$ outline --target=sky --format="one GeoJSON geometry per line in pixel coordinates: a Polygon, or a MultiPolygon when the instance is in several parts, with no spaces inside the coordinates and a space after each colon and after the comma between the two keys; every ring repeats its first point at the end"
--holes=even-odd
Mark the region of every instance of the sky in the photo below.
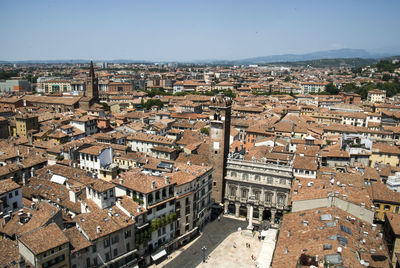
{"type": "Polygon", "coordinates": [[[230,60],[290,53],[297,54],[343,48],[356,48],[371,50],[378,52],[400,52],[400,20],[398,16],[400,9],[400,1],[338,0],[333,1],[315,0],[278,1],[228,0],[125,0],[94,0],[90,1],[78,0],[59,1],[55,0],[0,0],[0,60],[53,60],[82,59],[105,60],[120,59],[162,61],[181,61],[217,59],[230,60]]]}

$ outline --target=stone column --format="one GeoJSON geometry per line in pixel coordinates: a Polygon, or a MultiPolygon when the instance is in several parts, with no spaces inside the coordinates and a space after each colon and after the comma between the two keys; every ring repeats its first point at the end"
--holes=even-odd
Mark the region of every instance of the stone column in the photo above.
{"type": "Polygon", "coordinates": [[[273,223],[274,225],[275,221],[276,209],[271,209],[271,221],[270,219],[272,225],[273,223]]]}
{"type": "Polygon", "coordinates": [[[239,217],[239,213],[240,203],[236,202],[235,205],[235,216],[238,217],[239,217]]]}
{"type": "Polygon", "coordinates": [[[226,200],[224,203],[224,214],[228,214],[228,208],[229,202],[226,200]]]}
{"type": "Polygon", "coordinates": [[[261,222],[263,217],[264,207],[263,206],[259,206],[259,221],[261,222]]]}
{"type": "Polygon", "coordinates": [[[248,206],[248,211],[249,221],[249,225],[247,227],[248,230],[253,230],[253,209],[254,209],[252,204],[251,204],[249,205],[248,206]]]}

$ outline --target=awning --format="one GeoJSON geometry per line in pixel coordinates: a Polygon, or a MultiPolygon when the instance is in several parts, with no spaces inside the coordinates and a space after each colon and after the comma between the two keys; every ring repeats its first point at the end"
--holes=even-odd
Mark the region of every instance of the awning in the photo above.
{"type": "Polygon", "coordinates": [[[167,255],[167,253],[165,249],[162,250],[156,253],[151,255],[151,258],[154,260],[152,261],[156,261],[166,255],[167,255]]]}
{"type": "Polygon", "coordinates": [[[64,185],[63,184],[65,183],[66,179],[65,177],[58,175],[54,174],[51,179],[51,182],[54,182],[60,184],[64,185]]]}

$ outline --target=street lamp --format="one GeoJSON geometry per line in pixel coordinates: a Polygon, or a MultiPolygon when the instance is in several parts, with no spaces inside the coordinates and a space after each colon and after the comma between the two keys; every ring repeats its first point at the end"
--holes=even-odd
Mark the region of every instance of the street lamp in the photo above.
{"type": "Polygon", "coordinates": [[[202,247],[203,257],[203,263],[205,263],[205,260],[207,248],[204,246],[202,247]]]}

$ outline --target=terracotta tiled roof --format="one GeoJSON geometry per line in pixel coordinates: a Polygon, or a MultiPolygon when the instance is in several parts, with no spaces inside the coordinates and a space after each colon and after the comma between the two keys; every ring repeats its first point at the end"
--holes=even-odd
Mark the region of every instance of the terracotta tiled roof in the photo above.
{"type": "MultiPolygon", "coordinates": [[[[296,267],[302,253],[306,254],[323,261],[326,256],[336,256],[337,262],[345,267],[360,267],[360,259],[369,262],[370,267],[390,267],[390,260],[386,248],[382,240],[379,236],[378,230],[373,230],[371,225],[338,208],[321,208],[304,211],[291,213],[283,215],[283,220],[278,241],[275,249],[272,267],[296,267]],[[375,249],[374,253],[371,253],[371,249],[375,249]],[[337,253],[340,246],[341,252],[337,253]],[[369,235],[364,235],[365,231],[369,235]],[[379,249],[382,244],[383,248],[379,249]]],[[[309,265],[300,267],[309,267],[309,265]]]]}
{"type": "Polygon", "coordinates": [[[0,195],[1,195],[10,191],[16,190],[17,189],[21,187],[21,186],[16,183],[11,179],[3,179],[5,180],[0,180],[0,195]]]}
{"type": "Polygon", "coordinates": [[[6,239],[2,239],[1,241],[0,239],[0,253],[1,251],[0,258],[0,266],[9,268],[14,267],[16,268],[19,267],[18,263],[20,259],[19,251],[18,247],[18,243],[15,241],[10,240],[6,239]]]}
{"type": "Polygon", "coordinates": [[[36,255],[56,247],[61,246],[69,242],[67,238],[55,223],[52,223],[47,226],[34,231],[23,236],[18,239],[31,250],[36,255]]]}
{"type": "Polygon", "coordinates": [[[371,184],[372,185],[367,187],[374,202],[380,202],[378,201],[395,204],[400,204],[400,192],[395,192],[389,189],[388,189],[386,185],[380,182],[376,182],[371,184]]]}
{"type": "Polygon", "coordinates": [[[78,229],[73,227],[65,230],[63,230],[64,235],[67,237],[71,245],[71,253],[74,253],[81,250],[86,248],[92,245],[78,229]]]}

